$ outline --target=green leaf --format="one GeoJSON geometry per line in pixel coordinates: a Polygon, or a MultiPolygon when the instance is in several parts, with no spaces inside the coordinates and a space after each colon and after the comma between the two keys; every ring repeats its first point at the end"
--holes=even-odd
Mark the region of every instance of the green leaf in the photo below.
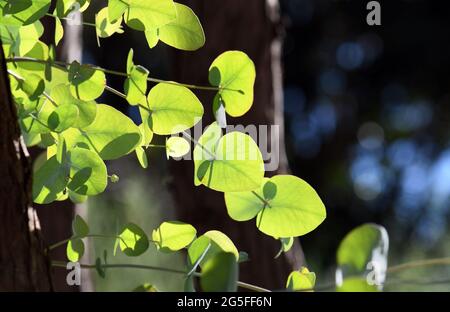
{"type": "Polygon", "coordinates": [[[96,102],[92,101],[83,101],[76,98],[71,94],[69,85],[60,84],[53,87],[50,94],[51,98],[60,106],[67,105],[75,105],[78,109],[79,114],[77,120],[73,126],[79,128],[83,128],[91,124],[94,120],[96,116],[97,110],[97,106],[96,102]]]}
{"type": "Polygon", "coordinates": [[[177,14],[173,0],[154,0],[150,1],[132,0],[127,0],[128,8],[125,13],[125,20],[128,26],[131,28],[141,31],[158,28],[170,22],[176,18],[177,14]]]}
{"type": "Polygon", "coordinates": [[[2,42],[3,46],[6,55],[18,55],[23,56],[30,52],[33,48],[39,41],[39,38],[43,35],[44,29],[42,24],[39,20],[33,23],[25,26],[10,26],[0,25],[0,38],[2,42]]]}
{"type": "Polygon", "coordinates": [[[190,263],[194,264],[202,257],[200,264],[201,265],[209,259],[216,254],[220,252],[225,252],[232,253],[235,257],[235,261],[238,261],[239,257],[239,253],[236,247],[229,237],[220,231],[213,230],[207,232],[192,242],[188,249],[188,258],[190,263]],[[205,252],[206,249],[208,249],[206,253],[205,252]]]}
{"type": "Polygon", "coordinates": [[[198,18],[192,10],[188,7],[179,3],[175,3],[177,14],[176,19],[158,29],[158,35],[160,40],[169,45],[176,48],[191,51],[196,50],[203,46],[205,42],[205,37],[203,29],[198,18]]]}
{"type": "Polygon", "coordinates": [[[238,268],[235,256],[231,253],[219,252],[205,262],[200,279],[200,283],[203,291],[210,292],[234,292],[237,290],[238,268]]]}
{"type": "Polygon", "coordinates": [[[166,222],[163,222],[157,229],[153,230],[152,239],[155,243],[158,249],[162,251],[177,251],[182,249],[189,245],[195,238],[197,231],[192,225],[180,222],[174,221],[170,221],[166,222]]]}
{"type": "MultiPolygon", "coordinates": [[[[370,224],[364,224],[354,229],[344,237],[340,244],[337,251],[337,262],[338,268],[336,272],[336,284],[340,287],[347,278],[361,277],[364,282],[368,277],[376,284],[380,285],[380,290],[383,283],[384,283],[387,266],[387,258],[389,242],[389,238],[386,229],[380,225],[370,224]]],[[[359,282],[350,281],[348,285],[359,282]]]]}
{"type": "Polygon", "coordinates": [[[26,79],[20,82],[19,85],[24,92],[28,95],[30,100],[37,100],[41,94],[45,91],[45,81],[38,75],[34,74],[30,74],[26,76],[26,79]]]}
{"type": "Polygon", "coordinates": [[[78,194],[83,195],[96,195],[104,191],[107,185],[107,172],[106,167],[102,159],[98,155],[98,154],[90,150],[83,148],[77,147],[70,150],[69,154],[70,170],[70,176],[71,176],[69,184],[67,185],[69,189],[78,194]]]}
{"type": "Polygon", "coordinates": [[[79,260],[84,254],[85,249],[84,244],[82,240],[78,238],[79,239],[73,239],[69,240],[68,245],[67,243],[66,254],[68,259],[72,262],[78,262],[79,260]]]}
{"type": "Polygon", "coordinates": [[[55,201],[62,193],[66,187],[67,183],[68,172],[68,168],[62,165],[57,161],[56,156],[53,156],[46,161],[34,174],[33,179],[33,185],[32,189],[33,201],[40,204],[46,204],[55,201]]]}
{"type": "Polygon", "coordinates": [[[127,3],[121,0],[108,0],[108,12],[109,20],[111,21],[115,21],[121,17],[128,7],[127,3]]]}
{"type": "Polygon", "coordinates": [[[134,289],[133,288],[133,292],[158,292],[158,289],[154,286],[153,285],[148,283],[145,283],[139,286],[134,289]]]}
{"type": "Polygon", "coordinates": [[[275,259],[279,257],[283,252],[288,252],[292,247],[294,242],[294,238],[293,237],[289,237],[287,238],[280,238],[281,247],[278,253],[275,257],[275,259]]]}
{"type": "Polygon", "coordinates": [[[22,132],[32,135],[37,134],[49,133],[51,131],[47,124],[47,120],[48,116],[52,113],[54,109],[52,105],[45,98],[41,98],[33,103],[36,105],[35,109],[28,112],[21,112],[23,114],[19,120],[22,132]]]}
{"type": "MultiPolygon", "coordinates": [[[[49,50],[46,44],[38,40],[34,45],[31,50],[22,56],[34,58],[43,60],[47,60],[49,56],[49,50]]],[[[45,69],[46,65],[45,64],[30,62],[20,62],[16,64],[18,69],[31,71],[35,74],[39,75],[43,80],[45,77],[45,69]]],[[[67,78],[67,74],[65,71],[64,74],[67,78]]],[[[47,85],[48,88],[51,84],[47,85]]]]}
{"type": "Polygon", "coordinates": [[[140,146],[148,146],[151,142],[153,137],[153,133],[150,128],[147,122],[143,122],[138,126],[141,134],[141,139],[140,146]]]}
{"type": "Polygon", "coordinates": [[[77,62],[73,61],[69,67],[69,73],[70,91],[74,97],[84,101],[89,101],[94,100],[100,96],[103,92],[105,88],[106,84],[106,78],[104,72],[93,68],[90,66],[85,64],[81,65],[77,62]]]}
{"type": "Polygon", "coordinates": [[[149,74],[149,71],[143,67],[134,65],[132,58],[133,58],[133,51],[134,50],[130,49],[127,60],[127,71],[128,77],[124,83],[124,88],[127,101],[132,105],[142,104],[146,104],[147,79],[149,74]]]}
{"type": "Polygon", "coordinates": [[[48,11],[51,4],[51,0],[7,0],[1,2],[5,2],[0,9],[0,15],[3,18],[0,20],[0,24],[7,25],[27,25],[32,23],[38,20],[44,16],[48,11]]]}
{"type": "Polygon", "coordinates": [[[148,166],[148,159],[146,154],[146,150],[140,146],[138,146],[135,151],[136,155],[137,158],[142,168],[146,169],[148,166]]]}
{"type": "Polygon", "coordinates": [[[148,44],[150,48],[154,48],[157,44],[159,40],[158,33],[158,29],[153,29],[151,30],[146,30],[145,32],[145,36],[148,44]]]}
{"type": "MultiPolygon", "coordinates": [[[[46,147],[52,146],[52,145],[56,144],[55,137],[50,133],[44,133],[40,135],[41,137],[41,143],[40,141],[41,146],[46,147]]],[[[58,160],[60,163],[59,159],[58,160]]]]}
{"type": "Polygon", "coordinates": [[[212,244],[211,253],[214,253],[214,249],[219,249],[226,252],[234,254],[236,261],[239,259],[239,253],[236,247],[229,237],[223,233],[219,231],[215,230],[211,230],[202,235],[210,239],[212,244]]]}
{"type": "Polygon", "coordinates": [[[192,275],[191,275],[187,277],[184,282],[184,288],[183,286],[184,292],[195,292],[194,280],[194,276],[192,275]]]}
{"type": "Polygon", "coordinates": [[[63,18],[61,17],[66,17],[70,14],[68,13],[73,13],[77,11],[82,12],[84,12],[89,6],[91,0],[57,0],[55,11],[58,17],[63,18]]]}
{"type": "Polygon", "coordinates": [[[356,277],[351,277],[344,279],[343,283],[339,286],[339,285],[335,288],[339,292],[378,292],[379,290],[376,285],[369,285],[365,279],[364,278],[356,277]]]}
{"type": "Polygon", "coordinates": [[[81,195],[74,192],[70,190],[68,190],[68,194],[70,199],[72,202],[77,204],[86,202],[88,198],[89,197],[85,195],[81,195]]]}
{"type": "Polygon", "coordinates": [[[220,127],[215,123],[211,124],[200,138],[193,152],[194,157],[195,171],[194,181],[196,185],[202,184],[214,190],[225,192],[232,192],[257,189],[262,183],[264,174],[264,165],[261,154],[258,147],[251,137],[241,132],[231,132],[222,137],[220,127]]]}
{"type": "Polygon", "coordinates": [[[299,271],[294,271],[289,275],[286,283],[286,287],[288,290],[295,291],[304,291],[308,290],[311,291],[314,289],[316,278],[316,276],[314,272],[310,272],[306,267],[302,267],[299,271]]]}
{"type": "Polygon", "coordinates": [[[157,134],[166,135],[178,133],[192,127],[200,120],[203,115],[203,107],[194,93],[184,86],[175,85],[166,83],[160,83],[151,89],[148,95],[148,100],[151,112],[149,119],[152,131],[157,134]]]}
{"type": "Polygon", "coordinates": [[[253,88],[256,76],[254,63],[252,61],[246,54],[240,51],[227,51],[216,58],[211,65],[209,69],[209,80],[212,85],[217,87],[224,88],[218,92],[225,104],[225,109],[228,114],[234,117],[242,116],[249,110],[253,102],[253,88]]]}
{"type": "Polygon", "coordinates": [[[49,116],[47,120],[48,125],[51,130],[57,132],[61,132],[73,126],[77,121],[79,113],[77,106],[72,104],[64,104],[66,105],[61,105],[56,108],[49,116]]]}
{"type": "Polygon", "coordinates": [[[61,20],[57,17],[55,17],[55,44],[57,47],[59,43],[63,37],[64,33],[64,29],[62,25],[61,20]]]}
{"type": "Polygon", "coordinates": [[[105,275],[105,271],[102,266],[101,259],[98,257],[97,256],[95,263],[95,268],[97,272],[101,278],[105,278],[106,274],[105,275]]]}
{"type": "Polygon", "coordinates": [[[110,20],[109,15],[108,17],[109,12],[108,7],[105,7],[97,13],[95,17],[96,33],[98,37],[103,38],[109,37],[115,33],[122,33],[123,31],[121,27],[122,20],[121,16],[114,20],[110,20]]]}
{"type": "Polygon", "coordinates": [[[241,263],[249,261],[249,256],[247,252],[241,251],[240,250],[239,255],[238,263],[241,263]]]}
{"type": "Polygon", "coordinates": [[[116,240],[119,242],[118,244],[122,252],[128,256],[138,256],[145,252],[148,249],[149,243],[147,236],[143,230],[137,225],[132,223],[128,223],[123,229],[119,235],[119,238],[116,240]]]}
{"type": "Polygon", "coordinates": [[[106,160],[115,159],[128,154],[134,150],[141,140],[139,128],[127,116],[110,106],[98,103],[96,116],[94,122],[81,130],[73,128],[68,129],[62,133],[70,149],[77,145],[88,147],[99,154],[102,159],[106,160]]]}
{"type": "Polygon", "coordinates": [[[77,215],[76,215],[72,223],[72,228],[74,236],[79,237],[77,238],[82,238],[86,237],[89,233],[89,228],[87,224],[83,218],[81,216],[77,215]]]}
{"type": "Polygon", "coordinates": [[[252,218],[257,214],[257,226],[259,230],[266,234],[276,238],[285,237],[294,237],[306,234],[313,230],[322,223],[326,216],[326,210],[320,198],[315,191],[308,183],[297,177],[289,175],[278,175],[268,179],[255,193],[249,192],[231,192],[225,193],[225,200],[228,213],[232,219],[239,221],[244,221],[252,218]],[[271,191],[263,192],[267,183],[271,183],[271,191]],[[264,195],[269,196],[266,199],[264,195]]]}
{"type": "Polygon", "coordinates": [[[185,139],[181,137],[169,137],[166,141],[166,151],[167,159],[169,159],[169,157],[181,157],[189,153],[190,149],[190,143],[185,139]]]}

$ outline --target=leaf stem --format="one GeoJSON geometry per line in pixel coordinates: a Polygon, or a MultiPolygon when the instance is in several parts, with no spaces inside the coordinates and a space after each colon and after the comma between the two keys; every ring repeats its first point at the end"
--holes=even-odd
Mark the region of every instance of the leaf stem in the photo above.
{"type": "MultiPolygon", "coordinates": [[[[100,267],[105,269],[108,268],[128,268],[141,269],[161,271],[166,272],[186,275],[186,272],[183,270],[174,269],[170,268],[154,266],[147,265],[131,264],[101,264],[100,267]]],[[[237,285],[242,288],[250,290],[257,292],[271,292],[270,290],[254,285],[240,281],[237,281],[237,285]]],[[[67,262],[61,261],[52,261],[51,266],[65,268],[67,267],[67,262]]],[[[99,267],[94,264],[80,264],[80,267],[84,269],[95,269],[99,267]]],[[[193,275],[200,277],[202,273],[194,272],[193,275]]]]}
{"type": "Polygon", "coordinates": [[[145,147],[163,148],[166,148],[166,145],[151,144],[149,144],[145,147]]]}
{"type": "Polygon", "coordinates": [[[271,207],[268,201],[266,200],[254,191],[251,191],[264,205],[270,208],[271,208],[271,207]]]}
{"type": "MultiPolygon", "coordinates": [[[[183,86],[192,89],[211,91],[222,91],[220,90],[228,91],[237,92],[241,94],[244,92],[241,90],[233,89],[225,87],[203,86],[181,83],[173,81],[165,80],[151,77],[147,77],[147,81],[157,83],[164,83],[174,85],[183,86]]],[[[48,61],[29,57],[14,57],[10,58],[5,58],[6,62],[32,62],[45,64],[49,63],[48,61]]],[[[114,70],[107,69],[97,66],[89,64],[84,64],[93,69],[101,71],[108,74],[120,76],[124,77],[128,77],[130,76],[126,73],[114,70]]],[[[68,66],[71,64],[66,62],[56,61],[49,62],[51,65],[55,64],[61,66],[68,66]]]]}
{"type": "Polygon", "coordinates": [[[216,159],[216,155],[210,151],[210,150],[200,143],[195,139],[188,133],[185,131],[181,132],[192,142],[196,145],[200,146],[205,152],[211,156],[213,160],[216,159]]]}
{"type": "Polygon", "coordinates": [[[120,236],[116,235],[112,235],[94,234],[88,234],[88,235],[80,237],[81,236],[75,236],[65,239],[54,244],[49,246],[48,249],[48,250],[52,250],[63,245],[73,239],[90,238],[97,238],[114,239],[118,239],[122,240],[122,238],[120,236]]]}
{"type": "Polygon", "coordinates": [[[450,257],[447,257],[443,258],[437,258],[421,260],[414,261],[408,262],[401,264],[392,266],[387,269],[387,273],[392,273],[401,271],[414,268],[427,266],[442,265],[450,265],[450,257]]]}
{"type": "MultiPolygon", "coordinates": [[[[61,20],[70,20],[69,18],[65,17],[60,17],[56,15],[48,13],[47,13],[44,15],[55,18],[59,18],[61,20]]],[[[94,27],[94,28],[96,27],[95,23],[84,22],[83,20],[82,25],[94,27]]]]}
{"type": "MultiPolygon", "coordinates": [[[[107,85],[105,85],[105,90],[120,97],[124,99],[126,99],[126,95],[115,89],[107,85]]],[[[140,104],[136,105],[143,109],[151,113],[152,111],[147,107],[143,105],[140,104]]]]}

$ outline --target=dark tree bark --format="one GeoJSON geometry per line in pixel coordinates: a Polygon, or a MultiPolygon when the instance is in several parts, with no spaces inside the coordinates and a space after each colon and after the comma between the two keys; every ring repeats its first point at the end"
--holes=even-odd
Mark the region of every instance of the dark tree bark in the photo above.
{"type": "Polygon", "coordinates": [[[48,260],[41,237],[39,221],[35,211],[31,206],[31,192],[32,170],[27,149],[21,137],[15,105],[12,100],[3,51],[0,47],[0,105],[1,109],[0,118],[0,230],[0,291],[48,291],[52,290],[48,260]]]}
{"type": "MultiPolygon", "coordinates": [[[[227,50],[241,50],[248,54],[255,64],[257,76],[255,86],[255,94],[253,107],[246,115],[237,119],[228,118],[230,124],[280,125],[279,148],[278,152],[280,164],[277,172],[267,172],[267,176],[288,171],[284,144],[282,98],[281,54],[281,30],[278,12],[278,1],[250,0],[230,0],[226,1],[214,0],[183,1],[195,11],[204,27],[206,38],[206,45],[194,53],[176,52],[172,76],[178,81],[202,85],[208,85],[208,67],[218,55],[227,50]]],[[[240,276],[242,280],[274,289],[284,287],[289,272],[303,263],[303,255],[298,242],[292,252],[275,260],[273,259],[280,247],[279,242],[259,232],[255,225],[255,220],[243,223],[234,222],[227,214],[222,193],[209,190],[203,187],[193,187],[193,164],[189,162],[172,162],[172,172],[174,176],[174,190],[176,199],[179,204],[178,213],[182,220],[193,224],[202,232],[214,229],[224,231],[237,245],[238,249],[248,252],[250,256],[250,262],[242,264],[240,276]]],[[[198,94],[205,107],[204,127],[213,121],[211,109],[214,92],[198,94]]]]}

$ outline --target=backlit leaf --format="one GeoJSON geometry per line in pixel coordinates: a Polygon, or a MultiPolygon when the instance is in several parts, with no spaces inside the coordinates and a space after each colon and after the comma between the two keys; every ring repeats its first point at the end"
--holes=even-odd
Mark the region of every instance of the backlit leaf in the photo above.
{"type": "Polygon", "coordinates": [[[141,228],[135,224],[129,222],[123,229],[119,235],[119,238],[116,240],[119,242],[118,244],[122,252],[128,256],[138,256],[145,252],[148,249],[149,243],[147,236],[141,228]]]}
{"type": "Polygon", "coordinates": [[[194,126],[200,119],[203,115],[203,107],[194,93],[184,86],[175,85],[166,83],[160,83],[151,89],[148,95],[148,100],[151,112],[149,122],[154,133],[162,135],[166,135],[178,133],[194,126]]]}
{"type": "Polygon", "coordinates": [[[256,76],[254,63],[252,61],[246,54],[240,51],[227,51],[216,58],[211,65],[209,69],[209,80],[212,85],[222,88],[218,93],[221,97],[225,105],[225,109],[228,114],[234,117],[242,116],[249,110],[253,102],[253,88],[256,76]]]}
{"type": "Polygon", "coordinates": [[[195,239],[197,231],[192,225],[180,222],[174,221],[168,221],[162,223],[157,229],[153,230],[152,239],[156,244],[159,250],[164,251],[177,251],[187,246],[195,239]]]}
{"type": "Polygon", "coordinates": [[[228,212],[230,217],[238,221],[243,221],[248,220],[257,215],[256,223],[259,230],[266,234],[276,238],[285,237],[294,237],[306,234],[313,230],[322,223],[326,216],[326,210],[320,198],[312,187],[300,178],[289,175],[278,175],[266,180],[264,184],[255,193],[249,192],[229,192],[225,193],[225,200],[228,212]],[[264,192],[264,186],[268,183],[276,185],[276,193],[273,193],[274,186],[271,186],[272,190],[264,192]],[[270,197],[265,198],[265,195],[270,197]],[[262,198],[266,203],[261,200],[262,198]]]}

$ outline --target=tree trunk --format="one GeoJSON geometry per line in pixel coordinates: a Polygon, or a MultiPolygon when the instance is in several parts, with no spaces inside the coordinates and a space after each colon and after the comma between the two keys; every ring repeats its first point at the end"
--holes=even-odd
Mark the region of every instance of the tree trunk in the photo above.
{"type": "MultiPolygon", "coordinates": [[[[283,101],[281,67],[281,29],[279,21],[278,0],[230,0],[226,1],[214,0],[193,0],[184,2],[196,12],[205,30],[206,45],[194,53],[184,52],[175,52],[174,72],[173,77],[177,81],[201,85],[208,85],[208,68],[215,57],[227,50],[241,50],[248,54],[255,64],[257,76],[255,86],[255,94],[253,107],[246,115],[237,119],[228,118],[230,124],[278,125],[280,130],[278,139],[279,145],[278,157],[279,165],[277,171],[267,172],[266,176],[286,172],[288,168],[284,146],[283,101]]],[[[280,247],[280,243],[258,231],[254,220],[243,223],[234,222],[227,214],[222,193],[209,190],[203,187],[194,187],[193,182],[194,171],[192,162],[172,162],[174,191],[178,204],[178,214],[182,220],[193,224],[202,232],[214,229],[220,230],[229,235],[239,249],[249,253],[250,261],[241,265],[240,279],[273,289],[284,287],[289,272],[303,263],[303,256],[300,246],[297,242],[292,253],[273,260],[280,247]]],[[[211,109],[214,92],[198,94],[205,107],[204,127],[214,120],[211,109]]]]}
{"type": "Polygon", "coordinates": [[[41,238],[39,221],[35,211],[31,206],[31,200],[32,170],[27,149],[20,133],[15,105],[12,100],[3,51],[0,47],[0,105],[1,109],[0,118],[0,222],[0,291],[48,291],[52,290],[48,258],[44,250],[44,246],[41,238]]]}

